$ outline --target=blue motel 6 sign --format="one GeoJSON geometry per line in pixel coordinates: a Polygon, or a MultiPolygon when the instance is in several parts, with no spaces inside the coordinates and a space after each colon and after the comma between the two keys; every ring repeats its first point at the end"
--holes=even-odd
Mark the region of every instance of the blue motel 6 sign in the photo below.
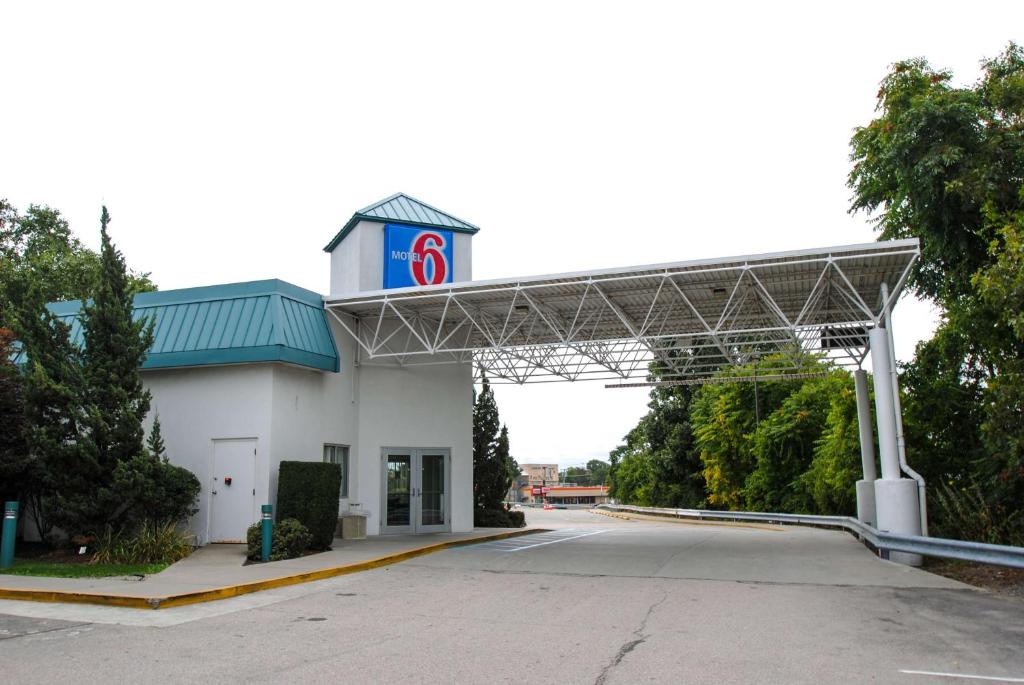
{"type": "Polygon", "coordinates": [[[386,224],[384,230],[384,288],[393,288],[451,283],[453,267],[453,240],[452,231],[395,224],[386,224]]]}

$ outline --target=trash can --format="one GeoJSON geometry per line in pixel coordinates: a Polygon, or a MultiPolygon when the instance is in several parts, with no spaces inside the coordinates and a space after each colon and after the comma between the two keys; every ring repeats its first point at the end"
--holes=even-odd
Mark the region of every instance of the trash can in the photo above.
{"type": "Polygon", "coordinates": [[[366,522],[368,514],[361,511],[359,505],[351,506],[348,512],[339,515],[338,521],[337,534],[344,539],[366,539],[366,522]]]}

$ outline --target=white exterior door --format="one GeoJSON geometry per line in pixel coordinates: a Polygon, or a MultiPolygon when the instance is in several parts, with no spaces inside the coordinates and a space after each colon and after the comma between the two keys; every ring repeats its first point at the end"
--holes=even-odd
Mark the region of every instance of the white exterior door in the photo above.
{"type": "Polygon", "coordinates": [[[213,462],[212,466],[210,542],[245,542],[247,528],[256,521],[255,472],[257,439],[225,439],[213,441],[213,462]]]}

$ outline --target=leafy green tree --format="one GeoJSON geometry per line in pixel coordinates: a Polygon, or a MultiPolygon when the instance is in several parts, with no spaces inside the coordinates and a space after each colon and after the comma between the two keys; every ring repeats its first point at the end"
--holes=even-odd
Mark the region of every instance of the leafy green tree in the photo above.
{"type": "MultiPolygon", "coordinates": [[[[803,382],[784,399],[779,407],[758,425],[751,439],[751,449],[757,465],[747,478],[744,489],[746,505],[754,510],[806,513],[815,511],[815,502],[806,488],[806,474],[811,467],[822,437],[826,432],[833,400],[845,389],[852,390],[852,380],[847,372],[837,371],[827,377],[803,382]]],[[[853,490],[852,480],[848,486],[853,490]]]]}
{"type": "Polygon", "coordinates": [[[590,479],[590,475],[586,469],[579,466],[570,466],[558,472],[558,480],[563,483],[575,483],[578,485],[586,482],[590,479]]]}
{"type": "Polygon", "coordinates": [[[991,267],[977,272],[975,282],[983,301],[996,312],[996,325],[1004,331],[1008,340],[999,351],[999,374],[990,380],[986,395],[988,400],[985,420],[982,426],[982,439],[990,457],[980,470],[995,492],[990,493],[1020,518],[1024,520],[1024,212],[1016,212],[1001,231],[1003,242],[993,241],[992,248],[995,259],[991,267]]]}
{"type": "MultiPolygon", "coordinates": [[[[954,87],[951,72],[933,69],[923,58],[897,63],[882,83],[878,101],[878,116],[851,139],[853,167],[848,180],[854,194],[851,210],[874,213],[882,238],[920,237],[923,251],[912,283],[918,292],[943,307],[943,321],[932,340],[919,345],[914,360],[904,368],[905,416],[909,460],[935,485],[942,484],[945,504],[934,512],[941,517],[960,516],[977,496],[987,497],[986,511],[1006,511],[1008,516],[1024,511],[1024,493],[1021,454],[1024,443],[1022,380],[1024,341],[1018,330],[1022,310],[1020,242],[1024,219],[1024,51],[1012,42],[1000,56],[983,62],[982,78],[970,86],[954,87]]],[[[957,523],[939,520],[937,528],[955,531],[957,523]]],[[[964,518],[963,531],[977,529],[964,518]]]]}
{"type": "Polygon", "coordinates": [[[878,118],[856,131],[851,141],[853,167],[848,179],[854,194],[851,210],[872,212],[883,239],[918,237],[922,243],[922,259],[918,262],[913,283],[919,293],[945,305],[972,294],[971,279],[978,270],[990,263],[989,242],[999,239],[992,217],[1022,209],[1020,187],[1024,172],[1024,126],[1020,125],[1024,107],[1024,52],[1012,42],[1001,56],[983,63],[984,77],[972,87],[954,87],[952,72],[934,69],[922,58],[898,62],[883,80],[878,95],[878,118]]]}
{"type": "Polygon", "coordinates": [[[985,389],[989,381],[988,371],[982,360],[983,353],[964,330],[946,316],[931,339],[918,344],[913,361],[903,366],[900,382],[906,398],[902,402],[908,462],[931,484],[949,483],[964,479],[986,456],[980,428],[985,418],[985,389]]]}
{"type": "MultiPolygon", "coordinates": [[[[712,383],[701,386],[692,399],[691,418],[693,432],[706,483],[708,503],[712,506],[733,509],[741,509],[747,506],[745,494],[747,480],[757,467],[757,456],[751,439],[758,427],[758,417],[766,417],[779,408],[788,396],[802,385],[798,380],[771,380],[769,381],[712,383]]],[[[748,376],[759,374],[767,375],[780,363],[790,364],[791,360],[770,355],[756,363],[725,369],[718,375],[725,377],[733,375],[748,376]]]]}
{"type": "MultiPolygon", "coordinates": [[[[610,495],[623,502],[640,503],[629,498],[638,496],[630,493],[639,491],[640,487],[636,477],[643,474],[651,479],[642,489],[644,504],[652,506],[679,507],[701,507],[705,505],[705,484],[703,470],[690,419],[691,404],[694,393],[692,386],[657,386],[651,389],[647,413],[625,438],[625,445],[620,447],[606,477],[610,486],[610,495]],[[626,457],[632,455],[631,463],[624,467],[630,475],[630,492],[626,490],[625,482],[613,477],[613,470],[622,468],[626,457]],[[643,455],[643,465],[641,469],[636,455],[643,455]],[[614,480],[617,487],[611,488],[614,480]]],[[[657,380],[664,377],[665,369],[660,363],[653,363],[650,368],[650,378],[657,380]]],[[[598,485],[605,481],[594,479],[598,485]]]]}
{"type": "Polygon", "coordinates": [[[813,512],[832,515],[856,515],[856,496],[855,483],[863,477],[863,466],[861,461],[859,427],[855,389],[851,381],[836,373],[824,384],[830,393],[830,405],[822,433],[816,443],[813,458],[809,467],[798,479],[796,486],[814,503],[813,512]]]}
{"type": "Polygon", "coordinates": [[[624,451],[614,455],[614,476],[609,494],[619,502],[641,506],[653,506],[652,493],[654,482],[654,474],[649,456],[643,451],[624,451]]]}
{"type": "Polygon", "coordinates": [[[590,485],[598,486],[607,484],[608,472],[610,467],[609,463],[598,459],[592,459],[587,462],[586,467],[590,474],[590,485]]]}
{"type": "MultiPolygon", "coordinates": [[[[32,205],[21,215],[5,200],[0,199],[0,326],[14,328],[14,317],[19,305],[17,293],[23,292],[29,287],[36,288],[44,302],[88,298],[98,285],[102,268],[100,255],[84,246],[72,233],[68,223],[59,211],[45,206],[32,205]]],[[[128,272],[128,288],[132,293],[157,290],[147,274],[128,272]]]]}

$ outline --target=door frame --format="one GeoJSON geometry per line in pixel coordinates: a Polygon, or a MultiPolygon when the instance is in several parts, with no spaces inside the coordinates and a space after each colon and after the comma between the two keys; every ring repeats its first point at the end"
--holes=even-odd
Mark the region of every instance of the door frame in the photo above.
{"type": "Polygon", "coordinates": [[[440,532],[450,532],[452,526],[451,487],[451,449],[447,447],[433,448],[381,447],[380,473],[381,479],[380,534],[420,534],[440,532]],[[387,464],[389,455],[410,455],[410,489],[414,492],[410,493],[410,524],[401,526],[387,526],[387,464]],[[424,454],[441,454],[444,458],[444,486],[443,505],[446,515],[444,524],[436,525],[423,525],[422,520],[422,458],[424,454]]]}
{"type": "MultiPolygon", "coordinates": [[[[215,505],[214,487],[216,448],[217,443],[234,442],[252,442],[254,451],[252,456],[253,480],[253,489],[259,489],[258,456],[259,438],[254,436],[236,437],[211,438],[209,444],[209,458],[207,463],[205,488],[206,488],[207,515],[206,520],[206,541],[212,544],[216,542],[212,538],[212,531],[214,527],[215,505]]],[[[252,496],[252,504],[250,515],[251,521],[256,522],[256,497],[254,492],[252,496]]]]}

